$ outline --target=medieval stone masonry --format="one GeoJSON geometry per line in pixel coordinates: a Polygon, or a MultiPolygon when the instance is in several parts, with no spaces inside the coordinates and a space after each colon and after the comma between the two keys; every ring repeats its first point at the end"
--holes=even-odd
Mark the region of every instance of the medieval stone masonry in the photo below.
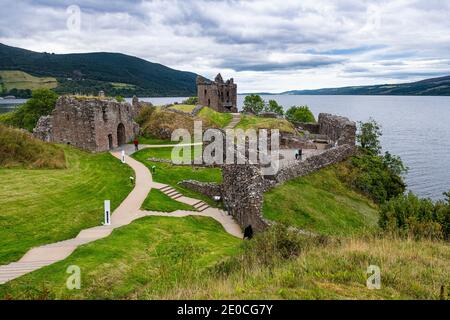
{"type": "Polygon", "coordinates": [[[197,87],[198,103],[203,106],[207,106],[219,112],[238,112],[237,107],[237,86],[232,78],[224,82],[220,73],[216,77],[214,81],[210,81],[200,76],[197,77],[197,87]]]}
{"type": "Polygon", "coordinates": [[[112,149],[129,142],[138,132],[138,126],[133,120],[133,116],[136,114],[135,107],[127,103],[121,103],[100,97],[91,98],[67,96],[63,96],[58,99],[55,108],[51,115],[40,118],[33,133],[35,137],[39,138],[45,141],[69,144],[88,151],[95,152],[102,152],[112,149]]]}

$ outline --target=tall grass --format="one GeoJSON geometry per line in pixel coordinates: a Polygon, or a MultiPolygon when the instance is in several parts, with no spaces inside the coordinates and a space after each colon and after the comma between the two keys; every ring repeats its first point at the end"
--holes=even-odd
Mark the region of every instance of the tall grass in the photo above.
{"type": "Polygon", "coordinates": [[[0,124],[0,167],[7,168],[19,167],[30,168],[46,168],[57,169],[66,168],[66,161],[64,151],[56,145],[46,143],[34,138],[28,133],[22,130],[11,128],[0,124]]]}

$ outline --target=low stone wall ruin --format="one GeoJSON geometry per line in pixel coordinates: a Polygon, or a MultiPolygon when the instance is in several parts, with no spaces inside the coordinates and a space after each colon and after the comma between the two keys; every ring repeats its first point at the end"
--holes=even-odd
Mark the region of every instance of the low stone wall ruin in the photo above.
{"type": "Polygon", "coordinates": [[[184,180],[177,183],[181,186],[187,188],[205,195],[214,200],[214,196],[218,196],[222,197],[222,192],[221,185],[216,183],[210,182],[202,182],[194,180],[184,180]]]}

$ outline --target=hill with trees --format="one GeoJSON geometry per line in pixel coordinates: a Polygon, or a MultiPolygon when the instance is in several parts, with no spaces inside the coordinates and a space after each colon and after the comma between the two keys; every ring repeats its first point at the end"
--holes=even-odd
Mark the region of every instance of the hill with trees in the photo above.
{"type": "Polygon", "coordinates": [[[28,89],[36,89],[36,83],[43,82],[48,83],[49,79],[57,79],[57,85],[53,90],[60,94],[92,94],[102,90],[108,95],[113,96],[119,95],[126,96],[191,96],[196,94],[196,73],[175,70],[160,64],[154,63],[135,57],[118,53],[108,53],[104,52],[92,53],[68,54],[40,53],[5,45],[0,43],[0,73],[0,95],[14,95],[18,97],[29,97],[31,91],[28,89]],[[30,81],[30,87],[24,87],[23,78],[30,81]],[[19,75],[21,79],[14,79],[13,74],[19,75]],[[11,87],[13,83],[21,83],[18,85],[11,87]]]}
{"type": "Polygon", "coordinates": [[[391,84],[364,86],[355,86],[336,88],[328,88],[313,90],[293,90],[284,92],[280,94],[297,95],[402,95],[425,96],[450,96],[450,76],[444,76],[446,77],[433,78],[411,83],[391,84]]]}

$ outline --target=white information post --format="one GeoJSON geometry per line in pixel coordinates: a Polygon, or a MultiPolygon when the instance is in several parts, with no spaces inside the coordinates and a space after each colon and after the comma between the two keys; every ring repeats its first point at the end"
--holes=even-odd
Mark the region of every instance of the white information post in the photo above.
{"type": "Polygon", "coordinates": [[[110,204],[110,200],[105,200],[104,203],[104,225],[111,225],[111,219],[110,204]]]}
{"type": "Polygon", "coordinates": [[[121,155],[121,159],[122,163],[125,163],[125,152],[126,151],[122,150],[121,155]]]}

